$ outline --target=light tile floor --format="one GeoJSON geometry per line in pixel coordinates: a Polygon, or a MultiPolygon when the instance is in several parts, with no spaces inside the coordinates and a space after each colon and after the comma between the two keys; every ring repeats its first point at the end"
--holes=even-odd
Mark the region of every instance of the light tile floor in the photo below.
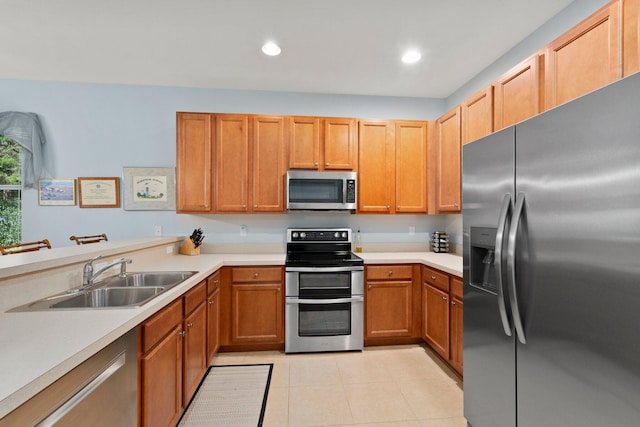
{"type": "Polygon", "coordinates": [[[427,347],[420,345],[405,346],[368,347],[361,352],[294,354],[287,355],[278,352],[219,353],[213,361],[217,365],[234,364],[270,363],[274,365],[264,421],[264,427],[346,426],[369,427],[467,427],[466,421],[463,415],[462,384],[459,378],[427,347]]]}

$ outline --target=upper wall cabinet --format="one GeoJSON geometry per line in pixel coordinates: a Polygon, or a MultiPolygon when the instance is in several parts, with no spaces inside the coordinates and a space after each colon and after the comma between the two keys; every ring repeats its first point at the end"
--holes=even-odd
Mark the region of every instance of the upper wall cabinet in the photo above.
{"type": "Polygon", "coordinates": [[[357,170],[357,120],[348,118],[291,117],[289,117],[289,169],[342,170],[357,170]]]}
{"type": "Polygon", "coordinates": [[[620,2],[616,0],[604,7],[548,45],[545,54],[546,65],[545,72],[546,95],[545,100],[547,109],[557,106],[614,81],[620,78],[622,74],[621,59],[622,61],[621,40],[619,35],[620,7],[620,2]]]}
{"type": "Polygon", "coordinates": [[[438,146],[436,151],[437,153],[436,166],[437,171],[436,190],[437,197],[436,206],[436,213],[459,213],[461,210],[461,117],[462,113],[461,106],[457,106],[436,121],[438,146]]]}
{"type": "Polygon", "coordinates": [[[359,124],[359,168],[358,213],[427,213],[427,121],[395,121],[361,120],[359,124]]]}
{"type": "Polygon", "coordinates": [[[212,193],[211,178],[212,146],[212,135],[214,124],[213,116],[205,113],[177,113],[177,145],[176,150],[177,156],[176,163],[178,172],[176,178],[177,212],[209,212],[211,208],[212,193]]]}
{"type": "Polygon", "coordinates": [[[462,143],[466,144],[489,134],[493,131],[493,88],[489,86],[473,95],[462,103],[462,143]]]}
{"type": "Polygon", "coordinates": [[[640,70],[640,0],[624,0],[622,4],[623,10],[622,12],[623,16],[623,75],[626,76],[634,73],[640,70]]]}
{"type": "Polygon", "coordinates": [[[543,70],[544,62],[544,55],[536,53],[507,72],[494,83],[494,130],[498,130],[529,118],[543,111],[544,105],[544,74],[543,70]]]}
{"type": "Polygon", "coordinates": [[[177,113],[177,213],[196,213],[200,212],[217,213],[284,212],[284,183],[286,148],[286,123],[283,117],[234,114],[177,113]]]}

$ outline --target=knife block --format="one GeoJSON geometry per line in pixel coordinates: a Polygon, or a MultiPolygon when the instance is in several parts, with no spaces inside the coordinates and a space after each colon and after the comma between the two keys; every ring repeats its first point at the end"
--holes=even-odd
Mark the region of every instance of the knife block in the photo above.
{"type": "Polygon", "coordinates": [[[200,253],[200,247],[195,247],[195,246],[192,240],[188,237],[186,237],[184,241],[179,250],[179,253],[185,255],[199,255],[200,253]]]}

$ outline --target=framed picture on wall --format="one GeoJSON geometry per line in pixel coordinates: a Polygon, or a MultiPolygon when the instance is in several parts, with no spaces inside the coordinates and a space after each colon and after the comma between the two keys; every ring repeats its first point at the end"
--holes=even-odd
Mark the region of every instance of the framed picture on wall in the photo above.
{"type": "Polygon", "coordinates": [[[119,177],[78,177],[79,208],[120,208],[120,200],[119,177]]]}
{"type": "Polygon", "coordinates": [[[75,179],[40,179],[38,182],[38,204],[42,206],[75,206],[76,204],[75,179]]]}
{"type": "Polygon", "coordinates": [[[144,168],[138,167],[123,167],[124,187],[124,210],[175,210],[175,168],[153,167],[144,168]]]}

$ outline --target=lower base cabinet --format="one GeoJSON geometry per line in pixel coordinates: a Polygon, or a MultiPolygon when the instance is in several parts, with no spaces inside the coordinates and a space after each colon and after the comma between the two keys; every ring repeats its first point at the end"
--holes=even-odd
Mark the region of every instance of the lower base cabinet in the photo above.
{"type": "Polygon", "coordinates": [[[210,359],[208,349],[207,289],[205,280],[140,325],[139,332],[140,422],[141,426],[157,427],[172,426],[176,424],[193,395],[206,371],[210,359]]]}

